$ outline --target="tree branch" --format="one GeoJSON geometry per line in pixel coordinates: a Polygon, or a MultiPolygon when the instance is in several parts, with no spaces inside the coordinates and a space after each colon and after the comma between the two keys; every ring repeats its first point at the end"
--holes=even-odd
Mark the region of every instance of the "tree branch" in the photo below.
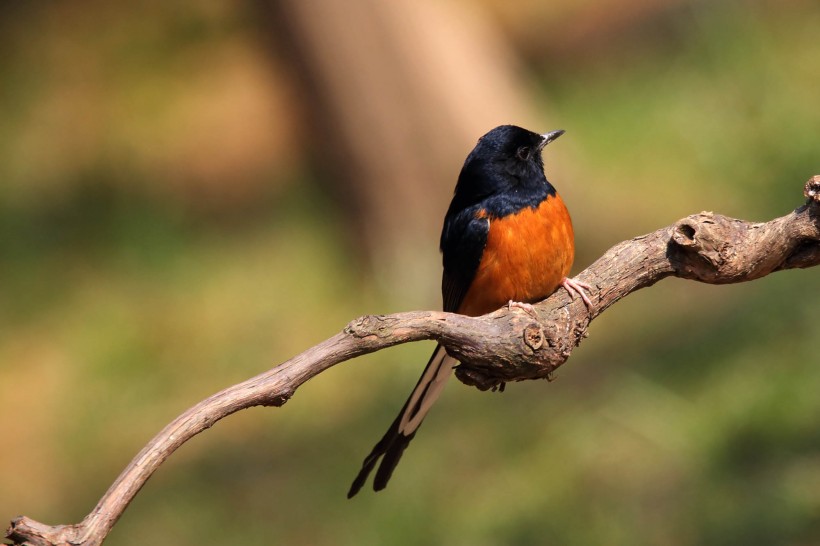
{"type": "Polygon", "coordinates": [[[589,312],[580,299],[573,300],[561,289],[535,307],[537,318],[517,308],[505,308],[478,318],[440,312],[408,312],[382,316],[368,315],[352,321],[338,334],[266,372],[224,390],[190,408],[163,429],[138,454],[107,491],[93,511],[78,524],[48,526],[22,516],[13,520],[6,536],[13,544],[38,546],[61,545],[100,545],[147,479],[178,447],[222,418],[250,406],[282,406],[301,384],[337,363],[399,344],[434,338],[463,363],[455,372],[460,381],[483,390],[508,382],[550,377],[552,372],[564,363],[586,334],[590,322],[617,301],[670,275],[716,285],[754,280],[779,270],[813,267],[820,264],[820,176],[815,176],[803,187],[807,203],[785,216],[763,223],[753,223],[704,212],[684,218],[674,224],[614,246],[577,277],[595,287],[591,295],[595,307],[589,312]]]}

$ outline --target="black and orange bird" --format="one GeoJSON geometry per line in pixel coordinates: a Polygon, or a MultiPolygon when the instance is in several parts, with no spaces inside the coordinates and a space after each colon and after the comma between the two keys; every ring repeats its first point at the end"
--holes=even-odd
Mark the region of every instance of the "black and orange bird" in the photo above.
{"type": "MultiPolygon", "coordinates": [[[[538,134],[510,124],[497,127],[481,137],[463,165],[451,203],[445,217],[440,243],[443,260],[442,294],[444,311],[473,316],[486,314],[507,305],[530,310],[530,304],[542,300],[562,286],[573,296],[579,295],[590,308],[591,303],[584,290],[592,287],[567,277],[574,259],[574,237],[570,216],[561,198],[544,174],[542,151],[545,146],[563,134],[563,130],[538,134]]],[[[433,353],[419,381],[392,425],[366,458],[348,493],[349,499],[358,492],[377,463],[382,459],[374,479],[374,490],[379,491],[385,487],[406,448],[458,363],[440,344],[433,353]]]]}

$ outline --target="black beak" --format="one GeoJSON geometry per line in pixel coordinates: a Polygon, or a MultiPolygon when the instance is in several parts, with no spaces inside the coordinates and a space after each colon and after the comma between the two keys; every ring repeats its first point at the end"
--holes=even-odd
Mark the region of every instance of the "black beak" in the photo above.
{"type": "Polygon", "coordinates": [[[541,144],[540,142],[539,148],[543,149],[546,145],[555,140],[566,132],[563,130],[557,130],[541,135],[542,139],[541,144]]]}

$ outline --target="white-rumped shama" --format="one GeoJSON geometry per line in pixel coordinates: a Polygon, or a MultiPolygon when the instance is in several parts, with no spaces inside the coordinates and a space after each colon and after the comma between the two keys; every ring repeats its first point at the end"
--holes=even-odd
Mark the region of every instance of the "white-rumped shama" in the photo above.
{"type": "MultiPolygon", "coordinates": [[[[591,287],[567,277],[574,259],[574,237],[570,216],[561,198],[544,175],[542,153],[543,147],[565,133],[560,130],[541,135],[516,126],[505,125],[497,127],[481,137],[465,162],[458,179],[453,198],[445,217],[440,243],[443,260],[442,294],[444,311],[476,316],[492,312],[506,304],[529,309],[529,304],[544,299],[562,285],[574,296],[577,292],[589,307],[591,302],[583,290],[591,287]]],[[[437,345],[419,381],[401,411],[384,436],[366,458],[348,493],[348,499],[358,492],[377,463],[382,458],[374,479],[374,491],[382,490],[430,408],[440,394],[458,361],[448,355],[443,346],[437,345]]]]}

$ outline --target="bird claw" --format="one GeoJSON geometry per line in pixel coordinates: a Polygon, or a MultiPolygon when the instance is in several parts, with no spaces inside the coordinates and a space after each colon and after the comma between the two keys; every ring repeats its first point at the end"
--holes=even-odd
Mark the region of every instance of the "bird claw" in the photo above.
{"type": "Polygon", "coordinates": [[[561,284],[567,291],[572,299],[578,294],[584,302],[587,308],[591,310],[593,306],[591,301],[586,292],[586,290],[591,290],[595,287],[587,283],[571,279],[567,277],[562,280],[561,284]]]}
{"type": "Polygon", "coordinates": [[[533,305],[523,302],[517,302],[509,299],[507,306],[509,310],[516,308],[521,309],[533,318],[537,320],[538,316],[533,305]]]}

